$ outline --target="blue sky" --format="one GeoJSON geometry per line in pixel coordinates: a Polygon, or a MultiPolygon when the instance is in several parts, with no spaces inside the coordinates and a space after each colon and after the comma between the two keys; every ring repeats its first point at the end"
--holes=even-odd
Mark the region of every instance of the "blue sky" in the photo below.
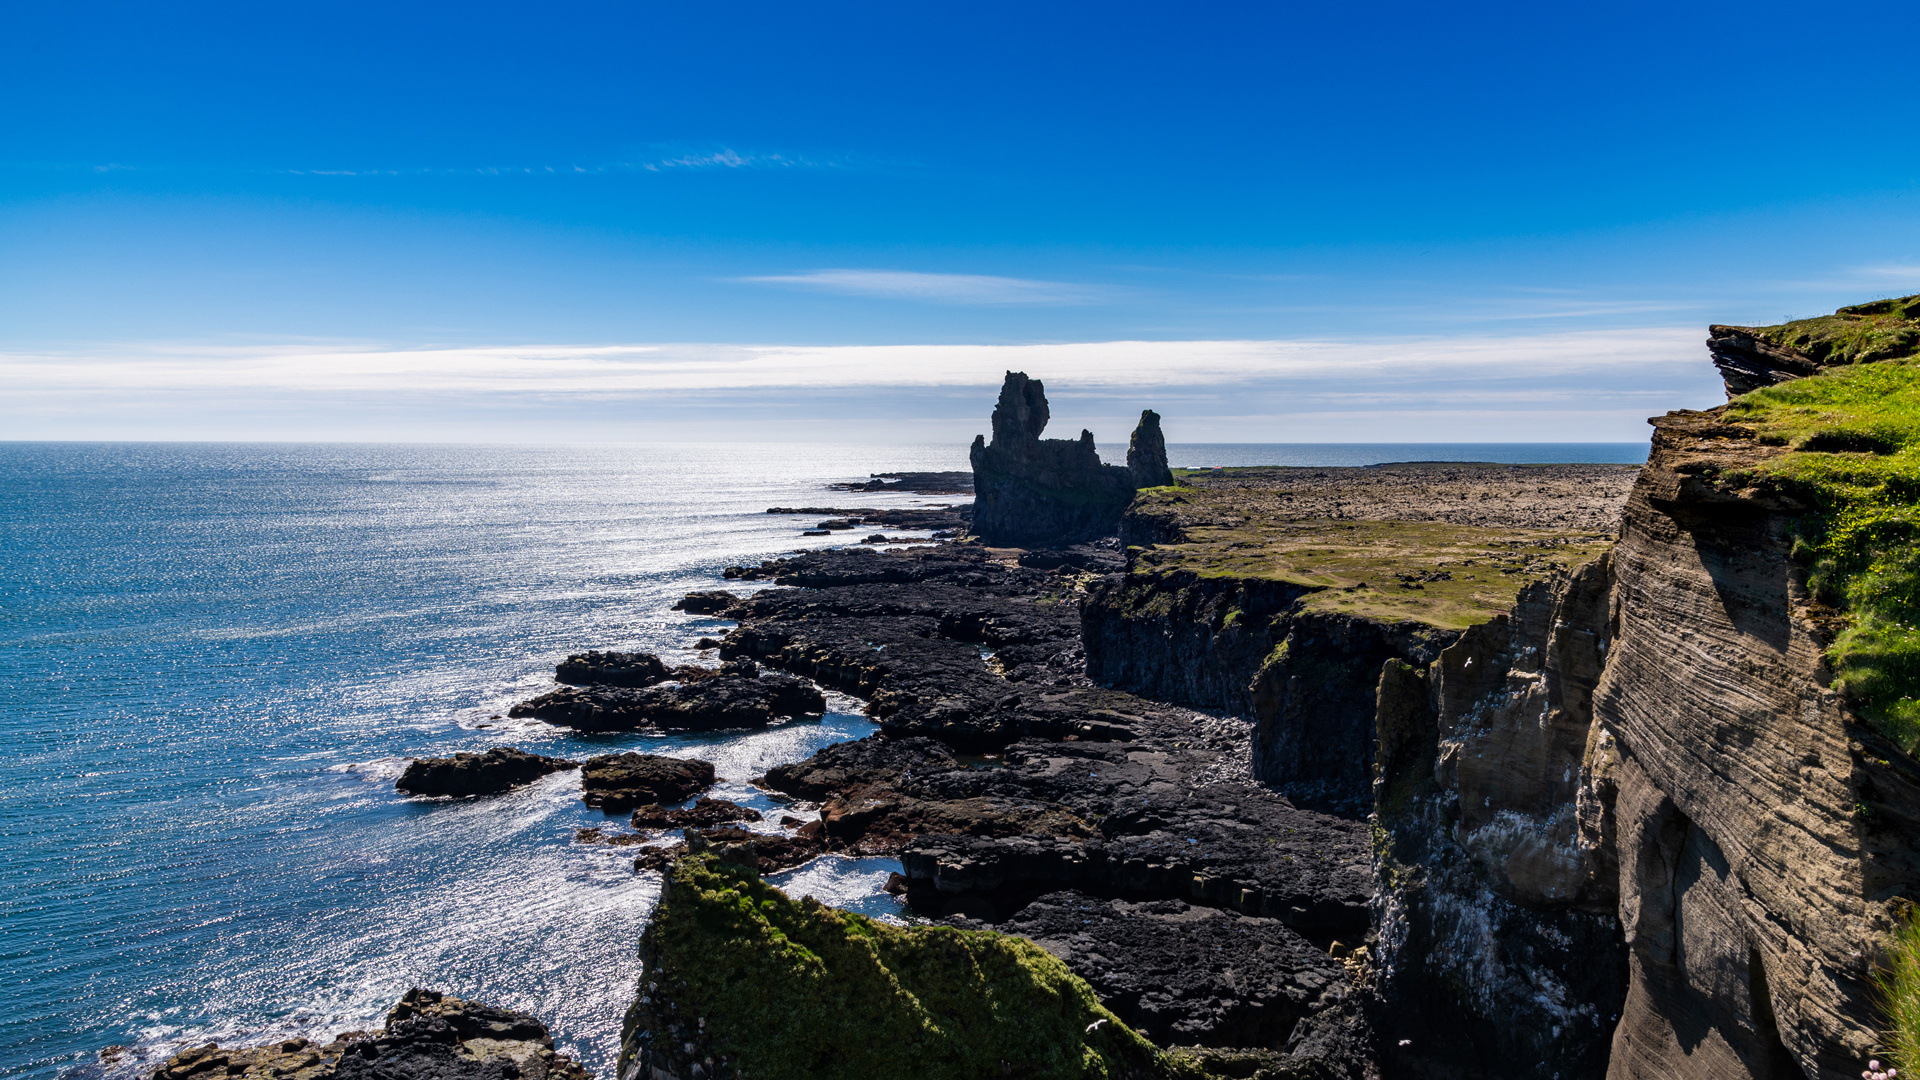
{"type": "Polygon", "coordinates": [[[1001,369],[1019,364],[1048,381],[1059,425],[1120,439],[1127,414],[1160,406],[1175,441],[1641,440],[1645,415],[1718,400],[1701,343],[1706,322],[1770,322],[1920,288],[1919,10],[1909,5],[692,4],[15,4],[0,12],[0,430],[29,438],[962,438],[980,428],[1001,369]]]}

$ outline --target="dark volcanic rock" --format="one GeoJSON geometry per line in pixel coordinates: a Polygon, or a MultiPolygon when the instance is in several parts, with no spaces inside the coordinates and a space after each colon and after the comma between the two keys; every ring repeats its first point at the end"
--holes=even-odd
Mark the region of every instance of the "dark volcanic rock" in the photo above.
{"type": "Polygon", "coordinates": [[[791,676],[773,675],[762,678],[731,672],[705,676],[693,681],[635,689],[623,687],[566,687],[514,706],[508,714],[515,717],[530,716],[578,730],[599,731],[644,729],[691,730],[762,727],[782,717],[821,712],[825,706],[824,696],[812,686],[791,676]]]}
{"type": "Polygon", "coordinates": [[[718,827],[686,830],[687,841],[647,849],[634,860],[635,871],[667,872],[676,860],[694,848],[717,845],[730,849],[732,858],[743,863],[750,862],[763,875],[797,867],[828,851],[827,844],[815,833],[784,836],[750,832],[736,827],[723,825],[718,827]]]}
{"type": "Polygon", "coordinates": [[[740,597],[724,589],[689,593],[674,604],[672,609],[685,611],[691,614],[712,615],[721,613],[740,601],[740,597]]]}
{"type": "Polygon", "coordinates": [[[601,685],[643,688],[671,678],[670,670],[657,656],[647,653],[628,653],[592,651],[570,656],[556,667],[556,680],[564,684],[577,685],[601,685]]]}
{"type": "Polygon", "coordinates": [[[962,750],[995,749],[1026,733],[1099,737],[1099,718],[1029,707],[1021,702],[1047,688],[1085,684],[1074,606],[1042,594],[1065,587],[1058,576],[988,563],[978,549],[945,549],[903,554],[836,552],[776,561],[757,570],[803,589],[761,592],[737,609],[743,625],[722,646],[724,658],[746,657],[808,677],[832,689],[868,698],[868,711],[895,735],[933,735],[962,750]]]}
{"type": "Polygon", "coordinates": [[[934,494],[970,494],[973,489],[971,472],[962,471],[939,471],[935,472],[903,472],[871,474],[867,482],[835,483],[828,485],[831,489],[853,491],[934,494]]]}
{"type": "Polygon", "coordinates": [[[422,758],[412,760],[396,783],[396,789],[410,794],[432,796],[471,796],[500,793],[554,772],[580,768],[579,762],[530,754],[511,747],[491,749],[482,754],[459,752],[448,758],[422,758]]]}
{"type": "Polygon", "coordinates": [[[763,817],[755,810],[737,805],[731,801],[702,797],[692,807],[681,809],[669,809],[657,804],[642,806],[633,813],[630,823],[633,827],[650,829],[703,827],[736,822],[759,822],[763,817]]]}
{"type": "Polygon", "coordinates": [[[1024,551],[1018,557],[1018,564],[1023,567],[1044,570],[1066,569],[1104,573],[1120,571],[1125,568],[1125,559],[1117,539],[1109,538],[1103,540],[1061,548],[1043,548],[1024,551]]]}
{"type": "Polygon", "coordinates": [[[976,499],[971,527],[988,543],[1010,545],[1055,545],[1115,534],[1123,511],[1146,475],[1158,482],[1166,470],[1164,443],[1159,434],[1158,417],[1148,410],[1134,439],[1138,468],[1103,465],[1090,432],[1083,431],[1079,440],[1041,440],[1050,415],[1041,381],[1009,371],[992,417],[993,438],[977,437],[971,450],[976,499]]]}
{"type": "Polygon", "coordinates": [[[583,800],[587,805],[610,811],[625,811],[641,805],[677,803],[712,785],[715,780],[714,765],[706,761],[629,752],[590,758],[583,765],[583,800]]]}
{"type": "Polygon", "coordinates": [[[1188,1045],[1277,1048],[1283,1046],[1301,1017],[1346,999],[1351,980],[1341,963],[1278,921],[1172,900],[1129,903],[1065,891],[1042,896],[995,929],[1029,938],[1057,956],[1095,989],[1104,1005],[1161,1046],[1188,1045]]]}
{"type": "Polygon", "coordinates": [[[346,1080],[590,1080],[591,1074],[570,1058],[556,1053],[547,1028],[534,1016],[414,988],[390,1012],[381,1033],[351,1032],[324,1046],[295,1038],[260,1047],[228,1050],[211,1044],[174,1055],[154,1073],[156,1080],[332,1080],[336,1077],[346,1080]]]}
{"type": "Polygon", "coordinates": [[[760,786],[805,799],[820,801],[857,786],[868,786],[893,780],[912,769],[949,768],[958,764],[951,750],[937,740],[921,737],[896,738],[872,737],[831,745],[800,762],[775,767],[754,782],[760,786]]]}
{"type": "Polygon", "coordinates": [[[1152,410],[1143,410],[1140,421],[1130,440],[1127,458],[1127,467],[1132,474],[1136,487],[1151,487],[1172,485],[1174,481],[1168,462],[1164,437],[1160,428],[1160,416],[1152,410]]]}

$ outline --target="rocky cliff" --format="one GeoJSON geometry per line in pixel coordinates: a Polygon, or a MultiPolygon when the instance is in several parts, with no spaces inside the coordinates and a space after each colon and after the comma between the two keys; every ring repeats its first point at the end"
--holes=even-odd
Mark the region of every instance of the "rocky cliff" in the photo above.
{"type": "Polygon", "coordinates": [[[1145,411],[1130,443],[1126,468],[1101,463],[1091,432],[1083,431],[1078,441],[1040,438],[1051,416],[1042,383],[1022,373],[1008,372],[992,417],[992,440],[979,435],[971,449],[975,496],[972,530],[990,544],[1012,546],[1051,546],[1114,535],[1121,516],[1137,489],[1172,482],[1157,413],[1145,411]]]}
{"type": "Polygon", "coordinates": [[[1100,683],[1167,700],[1247,717],[1256,723],[1252,768],[1257,777],[1307,804],[1364,815],[1371,801],[1375,690],[1381,665],[1392,658],[1424,668],[1465,630],[1510,610],[1519,591],[1603,550],[1633,470],[1614,466],[1556,467],[1403,466],[1380,469],[1266,470],[1190,475],[1186,487],[1149,492],[1137,499],[1122,525],[1125,537],[1151,545],[1131,552],[1128,570],[1092,584],[1080,611],[1089,675],[1100,683]]]}
{"type": "Polygon", "coordinates": [[[1710,326],[1709,351],[1722,376],[1729,399],[1756,389],[1816,374],[1822,367],[1879,361],[1907,356],[1920,349],[1920,294],[1839,308],[1834,314],[1764,327],[1710,326]]]}
{"type": "Polygon", "coordinates": [[[1614,1042],[1609,1076],[1852,1077],[1877,1042],[1871,974],[1877,945],[1891,927],[1889,905],[1920,887],[1913,761],[1863,724],[1833,686],[1823,653],[1832,640],[1835,615],[1808,595],[1806,569],[1793,558],[1796,527],[1811,508],[1790,490],[1754,481],[1754,469],[1788,452],[1717,412],[1671,414],[1656,421],[1653,456],[1631,499],[1616,556],[1612,608],[1616,641],[1595,697],[1593,785],[1612,801],[1611,840],[1619,862],[1620,920],[1631,947],[1632,983],[1614,1042]]]}
{"type": "Polygon", "coordinates": [[[1627,986],[1627,955],[1613,908],[1617,899],[1609,859],[1580,830],[1588,806],[1580,798],[1591,713],[1591,698],[1607,649],[1608,554],[1522,588],[1510,611],[1466,631],[1427,668],[1389,660],[1377,685],[1377,751],[1374,796],[1378,993],[1397,1022],[1394,1063],[1405,1076],[1600,1078],[1627,986]]]}
{"type": "MultiPolygon", "coordinates": [[[[1890,935],[1920,896],[1920,369],[1907,301],[1883,301],[1776,328],[1714,328],[1711,349],[1737,399],[1720,409],[1659,417],[1645,469],[1404,466],[1377,470],[1227,470],[1138,494],[1119,526],[1129,550],[1123,573],[1013,567],[982,553],[884,561],[820,556],[761,568],[803,589],[740,603],[730,648],[871,696],[891,736],[827,752],[768,783],[825,802],[822,833],[857,850],[899,851],[909,903],[927,915],[990,920],[1056,954],[1104,1007],[1145,1033],[1268,1058],[1225,1063],[1223,1075],[1294,1075],[1328,1067],[1367,1077],[1631,1080],[1677,1077],[1843,1080],[1884,1048],[1874,977],[1890,935]],[[1005,748],[994,767],[969,769],[920,733],[955,747],[1005,748]],[[1065,668],[1078,655],[1062,597],[1076,595],[1089,689],[1065,668]],[[1149,697],[1249,718],[1177,715],[1149,697]],[[1358,950],[1363,895],[1371,888],[1371,932],[1358,950]],[[984,666],[963,646],[978,640],[998,649],[984,666]],[[1330,956],[1350,980],[1326,983],[1330,956]]],[[[1053,457],[1098,463],[1087,451],[975,448],[983,498],[1001,480],[1028,516],[1071,523],[1032,483],[1053,457]]],[[[1042,447],[1046,403],[1036,383],[1011,375],[995,415],[995,445],[1042,447]]],[[[692,1055],[703,1046],[685,1015],[641,1020],[692,1055]]],[[[818,944],[836,951],[867,932],[842,920],[818,944]]]]}
{"type": "Polygon", "coordinates": [[[1628,499],[1614,551],[1553,587],[1524,592],[1510,615],[1468,632],[1425,672],[1388,663],[1378,688],[1379,988],[1396,1015],[1411,1021],[1398,1065],[1418,1075],[1446,1075],[1466,1057],[1508,1074],[1841,1079],[1885,1047],[1874,973],[1920,882],[1914,623],[1920,611],[1913,508],[1920,499],[1920,369],[1896,353],[1920,347],[1901,301],[1885,301],[1771,329],[1714,328],[1710,345],[1732,391],[1758,386],[1721,409],[1656,417],[1651,457],[1628,499]],[[1796,352],[1762,372],[1766,350],[1796,352]],[[1729,365],[1730,339],[1753,362],[1729,365]]]}

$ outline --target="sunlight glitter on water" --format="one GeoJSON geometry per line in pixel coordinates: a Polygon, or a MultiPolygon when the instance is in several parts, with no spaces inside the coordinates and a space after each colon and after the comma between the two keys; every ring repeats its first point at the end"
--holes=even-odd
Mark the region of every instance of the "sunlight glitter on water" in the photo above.
{"type": "Polygon", "coordinates": [[[851,538],[799,538],[799,521],[763,513],[768,505],[911,505],[952,500],[826,492],[824,483],[884,468],[963,468],[952,448],[576,448],[0,445],[0,646],[0,680],[16,690],[0,707],[0,893],[0,953],[15,976],[0,993],[0,1074],[51,1077],[87,1064],[102,1045],[135,1044],[126,1072],[184,1043],[248,1041],[373,1027],[407,986],[421,984],[537,1013],[596,1071],[607,1076],[636,967],[633,947],[657,896],[658,876],[632,872],[632,850],[575,843],[574,830],[610,820],[578,802],[578,774],[559,774],[500,798],[451,802],[402,799],[391,786],[407,757],[505,745],[575,758],[635,748],[709,758],[723,780],[712,791],[776,816],[784,804],[747,783],[770,767],[873,729],[846,698],[827,716],[756,732],[698,736],[584,735],[503,716],[509,705],[551,686],[553,663],[584,648],[647,649],[674,663],[697,661],[693,640],[724,624],[668,610],[684,592],[720,587],[722,567],[851,538]]]}

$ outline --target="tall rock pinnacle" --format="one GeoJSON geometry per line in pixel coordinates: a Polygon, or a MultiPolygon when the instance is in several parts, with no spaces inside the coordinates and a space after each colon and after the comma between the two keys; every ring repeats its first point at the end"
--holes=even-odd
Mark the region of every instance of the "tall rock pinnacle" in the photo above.
{"type": "Polygon", "coordinates": [[[1137,487],[1170,486],[1174,482],[1167,459],[1165,443],[1160,427],[1160,416],[1154,411],[1149,409],[1142,412],[1140,421],[1131,438],[1127,456],[1127,467],[1133,475],[1137,487]]]}
{"type": "Polygon", "coordinates": [[[1102,464],[1091,433],[1083,430],[1078,440],[1040,439],[1051,415],[1042,383],[1019,372],[1008,372],[992,416],[992,441],[978,435],[971,450],[976,496],[972,524],[974,532],[991,544],[1037,546],[1074,543],[1115,533],[1122,513],[1139,487],[1172,483],[1157,413],[1145,411],[1129,450],[1127,467],[1102,464]]]}

